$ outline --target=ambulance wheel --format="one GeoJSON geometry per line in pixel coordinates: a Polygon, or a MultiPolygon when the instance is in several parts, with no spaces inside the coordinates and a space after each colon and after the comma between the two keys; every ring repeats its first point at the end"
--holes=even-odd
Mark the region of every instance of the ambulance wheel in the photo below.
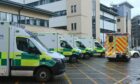
{"type": "Polygon", "coordinates": [[[76,63],[77,61],[77,59],[74,55],[70,57],[69,60],[70,63],[76,63]]]}
{"type": "Polygon", "coordinates": [[[108,58],[109,63],[110,62],[113,62],[114,60],[114,58],[108,58]]]}
{"type": "Polygon", "coordinates": [[[105,57],[105,53],[101,53],[101,57],[105,57]]]}
{"type": "Polygon", "coordinates": [[[84,59],[89,59],[90,58],[90,54],[86,53],[84,56],[84,59]]]}
{"type": "Polygon", "coordinates": [[[129,62],[131,59],[132,58],[125,58],[125,62],[129,62]]]}
{"type": "Polygon", "coordinates": [[[50,80],[52,78],[50,70],[46,68],[40,68],[36,70],[34,75],[37,81],[46,82],[50,80]]]}

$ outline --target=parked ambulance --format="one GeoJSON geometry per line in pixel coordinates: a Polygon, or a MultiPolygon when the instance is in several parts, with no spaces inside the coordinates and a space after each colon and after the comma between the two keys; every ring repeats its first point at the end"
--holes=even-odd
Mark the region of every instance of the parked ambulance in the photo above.
{"type": "Polygon", "coordinates": [[[54,76],[63,74],[65,71],[65,66],[63,62],[63,60],[55,58],[53,57],[57,57],[55,53],[48,52],[42,45],[28,34],[24,29],[20,28],[20,26],[16,25],[17,26],[10,24],[12,23],[4,22],[0,22],[0,76],[32,76],[36,79],[40,81],[46,81],[50,80],[54,76]]]}
{"type": "Polygon", "coordinates": [[[93,40],[93,55],[96,56],[105,57],[105,52],[106,50],[99,42],[94,39],[93,40]]]}
{"type": "Polygon", "coordinates": [[[89,59],[92,55],[93,57],[93,48],[92,50],[93,47],[92,42],[92,38],[86,38],[82,37],[84,38],[80,37],[76,37],[75,35],[74,40],[74,46],[78,48],[82,51],[82,58],[87,59],[89,59]]]}
{"type": "Polygon", "coordinates": [[[129,40],[129,36],[128,38],[129,35],[125,33],[124,34],[118,33],[108,33],[106,37],[106,45],[105,43],[106,47],[106,50],[107,48],[106,53],[106,57],[107,57],[109,61],[115,60],[119,60],[126,61],[126,62],[130,61],[131,57],[129,50],[130,48],[129,43],[130,45],[129,40]]]}
{"type": "Polygon", "coordinates": [[[58,33],[36,33],[37,38],[41,41],[39,42],[43,42],[41,43],[50,50],[52,51],[56,51],[64,55],[69,62],[77,62],[79,57],[80,52],[79,51],[78,49],[73,48],[71,40],[67,40],[66,37],[65,37],[62,35],[58,33]]]}

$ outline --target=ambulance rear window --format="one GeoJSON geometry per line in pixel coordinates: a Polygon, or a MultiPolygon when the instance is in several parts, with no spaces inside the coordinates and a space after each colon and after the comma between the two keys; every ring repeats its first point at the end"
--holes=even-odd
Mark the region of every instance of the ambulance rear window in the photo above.
{"type": "Polygon", "coordinates": [[[110,43],[113,42],[113,36],[109,36],[109,41],[110,43]]]}

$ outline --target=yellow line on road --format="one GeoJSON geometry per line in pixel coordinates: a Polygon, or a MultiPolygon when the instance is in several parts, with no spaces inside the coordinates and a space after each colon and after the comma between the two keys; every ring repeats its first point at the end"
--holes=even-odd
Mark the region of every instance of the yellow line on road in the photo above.
{"type": "Polygon", "coordinates": [[[116,70],[112,68],[101,65],[98,63],[92,62],[94,63],[101,66],[105,68],[119,73],[125,76],[126,76],[126,74],[122,72],[116,70]]]}
{"type": "Polygon", "coordinates": [[[72,84],[71,80],[70,79],[65,72],[64,76],[65,78],[68,82],[68,84],[72,84]]]}
{"type": "Polygon", "coordinates": [[[121,82],[122,82],[130,76],[127,76],[117,82],[113,84],[121,84],[121,82]]]}
{"type": "Polygon", "coordinates": [[[105,76],[106,76],[110,79],[116,82],[118,81],[114,78],[108,75],[107,74],[100,71],[94,68],[88,64],[81,61],[78,61],[81,63],[85,65],[93,70],[94,70],[105,76]]]}
{"type": "Polygon", "coordinates": [[[78,66],[73,65],[74,67],[84,75],[88,78],[87,79],[91,80],[93,84],[98,84],[95,80],[88,76],[88,75],[78,68],[76,67],[78,66]]]}

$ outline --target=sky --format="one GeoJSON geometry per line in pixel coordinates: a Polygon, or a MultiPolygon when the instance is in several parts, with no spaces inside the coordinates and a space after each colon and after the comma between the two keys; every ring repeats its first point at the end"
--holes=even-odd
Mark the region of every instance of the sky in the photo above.
{"type": "Polygon", "coordinates": [[[137,15],[140,15],[140,0],[100,0],[101,3],[105,5],[110,6],[112,4],[118,4],[125,1],[129,2],[130,4],[134,6],[134,8],[132,10],[132,14],[131,18],[132,18],[137,15]]]}

